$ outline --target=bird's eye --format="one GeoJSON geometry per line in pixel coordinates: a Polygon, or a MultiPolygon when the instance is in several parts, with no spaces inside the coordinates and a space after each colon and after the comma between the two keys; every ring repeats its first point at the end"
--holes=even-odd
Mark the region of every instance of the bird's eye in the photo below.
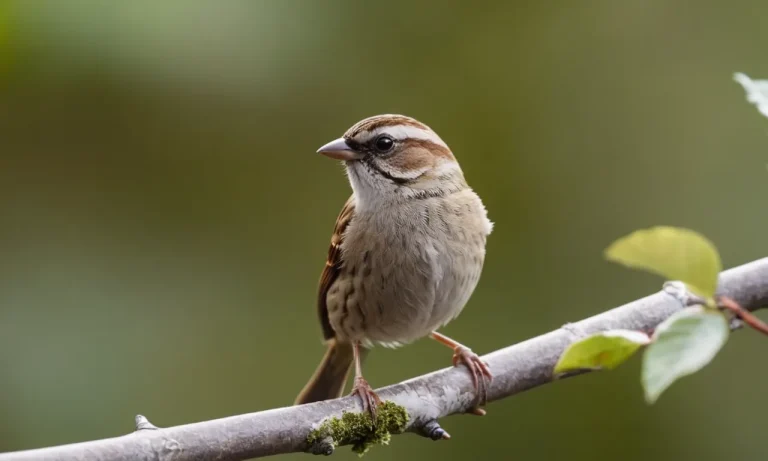
{"type": "Polygon", "coordinates": [[[385,135],[383,135],[378,137],[375,141],[375,147],[378,152],[384,153],[388,152],[393,148],[394,144],[393,139],[385,135]]]}

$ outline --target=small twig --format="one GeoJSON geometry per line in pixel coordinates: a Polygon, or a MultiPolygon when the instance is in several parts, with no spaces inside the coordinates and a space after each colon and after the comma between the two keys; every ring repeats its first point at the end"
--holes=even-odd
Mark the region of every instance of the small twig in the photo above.
{"type": "Polygon", "coordinates": [[[135,415],[135,432],[146,430],[158,430],[159,428],[151,423],[147,418],[142,415],[135,415]]]}
{"type": "Polygon", "coordinates": [[[740,319],[746,324],[752,328],[768,336],[768,325],[750,312],[742,307],[735,301],[725,296],[720,296],[718,299],[718,304],[722,307],[732,312],[736,317],[740,319]]]}
{"type": "Polygon", "coordinates": [[[428,421],[425,425],[419,427],[415,432],[420,435],[431,439],[436,441],[439,440],[447,440],[451,438],[450,434],[441,427],[436,419],[428,421]]]}

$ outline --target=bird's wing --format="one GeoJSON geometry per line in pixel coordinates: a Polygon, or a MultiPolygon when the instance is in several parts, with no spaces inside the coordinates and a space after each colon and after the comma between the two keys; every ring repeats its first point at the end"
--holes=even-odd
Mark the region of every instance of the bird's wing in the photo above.
{"type": "Polygon", "coordinates": [[[354,216],[355,212],[355,201],[353,194],[347,201],[341,211],[337,219],[331,240],[327,260],[320,279],[318,294],[318,313],[325,341],[334,338],[336,335],[330,324],[327,303],[327,295],[330,288],[339,275],[342,265],[341,245],[343,240],[344,233],[354,216]]]}

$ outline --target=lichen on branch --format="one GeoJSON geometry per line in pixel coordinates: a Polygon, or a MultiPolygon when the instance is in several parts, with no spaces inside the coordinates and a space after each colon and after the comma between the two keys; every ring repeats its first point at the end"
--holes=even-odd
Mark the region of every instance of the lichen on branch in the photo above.
{"type": "Polygon", "coordinates": [[[409,418],[405,408],[390,401],[384,401],[377,408],[375,425],[369,412],[358,413],[354,412],[343,412],[341,418],[331,417],[325,420],[307,436],[307,442],[310,446],[329,438],[333,447],[341,445],[352,445],[352,450],[361,455],[367,452],[371,446],[378,444],[388,445],[392,434],[399,434],[405,431],[409,418]]]}

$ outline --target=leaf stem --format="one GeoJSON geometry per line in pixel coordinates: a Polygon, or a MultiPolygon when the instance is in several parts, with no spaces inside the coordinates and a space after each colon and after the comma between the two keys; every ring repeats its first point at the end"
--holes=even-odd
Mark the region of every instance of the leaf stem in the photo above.
{"type": "Polygon", "coordinates": [[[768,324],[765,323],[749,311],[745,309],[734,300],[728,297],[720,296],[718,299],[718,303],[721,308],[724,308],[730,311],[737,317],[744,321],[748,325],[754,329],[768,336],[768,324]]]}

